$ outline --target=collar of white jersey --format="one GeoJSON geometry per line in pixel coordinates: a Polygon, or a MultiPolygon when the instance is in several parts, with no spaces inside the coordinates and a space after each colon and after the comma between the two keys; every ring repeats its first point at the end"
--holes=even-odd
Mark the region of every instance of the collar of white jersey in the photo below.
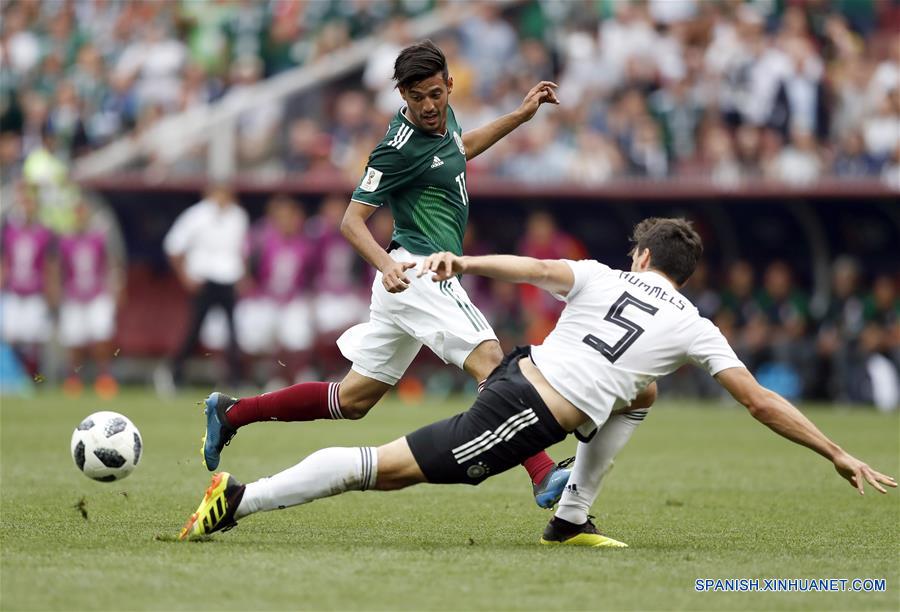
{"type": "Polygon", "coordinates": [[[438,134],[426,132],[406,117],[405,113],[404,111],[408,108],[405,106],[398,111],[398,115],[401,121],[412,128],[417,132],[423,135],[430,137],[446,138],[450,132],[445,124],[445,132],[442,134],[438,134]]]}

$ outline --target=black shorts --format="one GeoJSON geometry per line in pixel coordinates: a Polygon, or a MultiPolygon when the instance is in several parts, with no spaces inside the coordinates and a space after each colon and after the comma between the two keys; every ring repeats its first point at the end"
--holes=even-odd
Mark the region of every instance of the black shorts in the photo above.
{"type": "Polygon", "coordinates": [[[559,424],[531,384],[522,374],[518,366],[519,359],[530,355],[530,347],[518,347],[507,355],[486,381],[485,387],[470,409],[453,417],[426,426],[406,436],[410,449],[428,481],[442,484],[463,483],[477,485],[487,478],[512,468],[531,456],[564,439],[567,433],[559,424]]]}

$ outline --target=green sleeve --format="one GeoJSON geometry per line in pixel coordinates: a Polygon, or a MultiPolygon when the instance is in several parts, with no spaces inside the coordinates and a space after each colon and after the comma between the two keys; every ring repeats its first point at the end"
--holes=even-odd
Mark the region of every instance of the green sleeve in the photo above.
{"type": "Polygon", "coordinates": [[[365,172],[359,184],[353,192],[351,199],[372,206],[379,207],[388,202],[390,194],[408,185],[416,175],[400,150],[381,142],[370,154],[365,172]]]}

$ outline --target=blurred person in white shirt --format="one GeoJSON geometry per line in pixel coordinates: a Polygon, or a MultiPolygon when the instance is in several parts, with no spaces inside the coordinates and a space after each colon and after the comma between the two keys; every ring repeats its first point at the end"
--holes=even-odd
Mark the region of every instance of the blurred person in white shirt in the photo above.
{"type": "Polygon", "coordinates": [[[172,36],[163,25],[156,23],[146,24],[141,39],[130,44],[119,58],[114,70],[114,76],[135,80],[135,92],[141,107],[156,104],[162,105],[166,110],[173,110],[177,105],[181,88],[181,72],[187,58],[187,51],[183,43],[172,36]]]}
{"type": "Polygon", "coordinates": [[[188,329],[173,360],[171,378],[162,370],[158,370],[155,379],[158,391],[164,395],[173,390],[172,384],[182,383],[184,362],[195,348],[204,320],[211,307],[218,306],[225,310],[228,330],[227,358],[231,382],[236,382],[239,377],[239,356],[234,329],[235,285],[245,275],[245,258],[243,253],[248,226],[248,214],[237,202],[232,192],[225,184],[211,186],[205,198],[180,214],[165,237],[163,246],[175,273],[184,288],[192,297],[190,319],[188,329]]]}
{"type": "MultiPolygon", "coordinates": [[[[239,165],[245,169],[273,172],[277,165],[275,160],[284,111],[282,100],[270,100],[256,102],[252,107],[240,113],[237,119],[237,152],[239,165]]],[[[232,65],[231,74],[232,86],[223,99],[228,104],[237,104],[253,95],[254,90],[264,75],[264,65],[257,56],[245,56],[237,59],[232,65]]]]}
{"type": "Polygon", "coordinates": [[[878,103],[873,114],[864,120],[863,127],[863,135],[868,153],[877,159],[884,159],[888,157],[900,141],[900,86],[885,94],[878,103]]]}
{"type": "Polygon", "coordinates": [[[411,42],[406,26],[406,19],[398,16],[389,20],[383,30],[383,34],[379,43],[368,56],[362,77],[362,81],[366,88],[375,95],[375,105],[381,112],[391,115],[403,104],[402,99],[394,86],[392,78],[395,59],[402,49],[411,42]]]}
{"type": "Polygon", "coordinates": [[[787,183],[798,185],[811,184],[822,174],[822,161],[818,155],[816,142],[811,132],[801,129],[795,129],[792,134],[791,143],[780,152],[773,165],[771,178],[787,183]]]}

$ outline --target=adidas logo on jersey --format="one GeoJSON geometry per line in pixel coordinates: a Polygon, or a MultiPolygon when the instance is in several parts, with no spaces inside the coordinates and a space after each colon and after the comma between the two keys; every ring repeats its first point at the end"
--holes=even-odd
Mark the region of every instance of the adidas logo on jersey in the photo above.
{"type": "Polygon", "coordinates": [[[442,166],[444,163],[439,157],[435,156],[434,155],[433,160],[433,161],[430,167],[432,169],[442,166]]]}

